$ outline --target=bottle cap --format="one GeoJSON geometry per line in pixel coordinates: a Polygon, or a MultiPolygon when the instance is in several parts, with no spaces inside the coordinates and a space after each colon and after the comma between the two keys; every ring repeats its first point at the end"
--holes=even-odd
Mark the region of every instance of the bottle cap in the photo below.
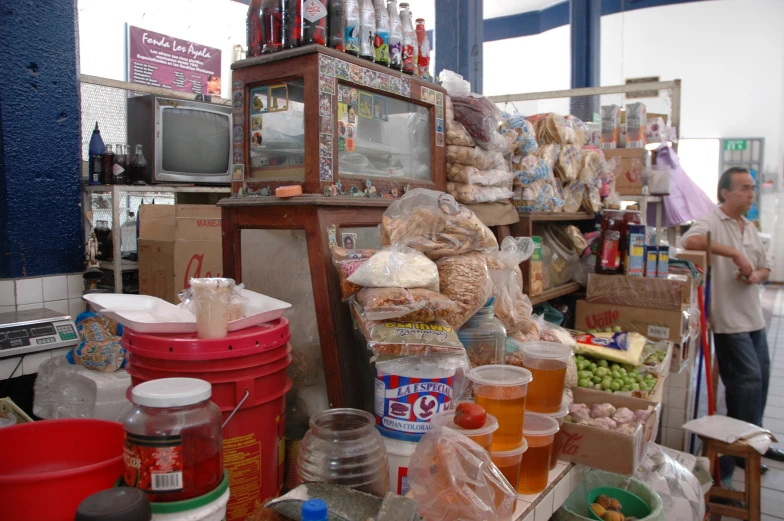
{"type": "Polygon", "coordinates": [[[139,489],[130,487],[119,487],[100,491],[90,496],[81,502],[76,512],[75,521],[148,521],[152,519],[151,507],[145,493],[139,489]]]}
{"type": "Polygon", "coordinates": [[[325,501],[321,499],[311,499],[302,504],[301,517],[302,521],[323,521],[327,519],[328,511],[327,505],[325,501]]]}
{"type": "Polygon", "coordinates": [[[192,378],[164,378],[141,383],[132,389],[132,402],[137,405],[157,408],[189,406],[207,400],[211,397],[211,384],[203,380],[192,378]]]}

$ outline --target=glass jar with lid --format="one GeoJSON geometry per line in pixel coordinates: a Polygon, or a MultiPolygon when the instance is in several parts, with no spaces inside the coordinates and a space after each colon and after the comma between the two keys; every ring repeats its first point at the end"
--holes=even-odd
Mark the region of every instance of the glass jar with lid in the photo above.
{"type": "Polygon", "coordinates": [[[218,487],[223,477],[221,422],[221,411],[211,400],[211,384],[203,380],[188,378],[165,378],[142,383],[132,389],[133,408],[127,412],[123,420],[125,432],[125,467],[124,480],[126,485],[138,488],[146,492],[150,501],[160,503],[187,500],[206,494],[218,487]]]}
{"type": "Polygon", "coordinates": [[[505,364],[506,332],[504,325],[494,316],[493,298],[488,303],[469,319],[458,331],[458,337],[465,349],[472,367],[493,364],[505,364]]]}

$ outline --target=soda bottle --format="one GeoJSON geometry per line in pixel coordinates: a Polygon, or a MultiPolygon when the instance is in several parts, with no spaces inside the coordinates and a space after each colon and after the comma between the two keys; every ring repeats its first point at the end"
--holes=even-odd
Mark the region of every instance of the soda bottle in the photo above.
{"type": "Polygon", "coordinates": [[[102,161],[101,184],[108,185],[114,184],[113,181],[113,169],[114,157],[113,146],[110,144],[106,146],[105,150],[102,156],[102,161]]]}
{"type": "Polygon", "coordinates": [[[401,21],[397,9],[396,0],[388,0],[387,6],[390,28],[389,46],[390,62],[390,67],[401,71],[402,63],[402,32],[401,21]]]}
{"type": "Polygon", "coordinates": [[[300,46],[302,38],[302,0],[285,0],[284,30],[286,34],[284,47],[287,49],[292,49],[300,46]]]}
{"type": "Polygon", "coordinates": [[[262,53],[265,54],[276,52],[283,48],[283,17],[282,10],[283,12],[282,0],[264,0],[262,10],[262,32],[263,36],[262,53]]]}
{"type": "Polygon", "coordinates": [[[329,15],[329,46],[340,51],[345,51],[346,16],[345,18],[345,4],[344,0],[330,0],[329,15]]]}
{"type": "Polygon", "coordinates": [[[374,0],[375,15],[376,21],[376,32],[374,38],[375,61],[388,67],[390,63],[389,43],[390,25],[389,14],[384,4],[384,0],[374,0]]]}
{"type": "Polygon", "coordinates": [[[346,53],[356,56],[359,54],[359,38],[360,28],[359,0],[344,0],[345,22],[345,37],[344,44],[346,53]]]}
{"type": "Polygon", "coordinates": [[[402,62],[401,67],[403,72],[411,75],[415,75],[416,67],[416,63],[415,54],[417,46],[416,34],[412,22],[408,3],[400,3],[400,15],[402,34],[402,49],[401,58],[402,62]]]}
{"type": "Polygon", "coordinates": [[[121,185],[126,184],[127,167],[126,158],[124,151],[123,144],[119,143],[115,146],[114,163],[112,166],[113,184],[121,185]]]}
{"type": "Polygon", "coordinates": [[[136,144],[135,154],[130,165],[130,178],[132,184],[144,184],[147,180],[147,172],[148,166],[146,160],[143,155],[141,144],[136,144]]]}
{"type": "Polygon", "coordinates": [[[125,170],[125,184],[129,185],[133,183],[132,182],[130,176],[130,165],[132,161],[132,158],[130,145],[123,145],[123,167],[125,170]]]}
{"type": "Polygon", "coordinates": [[[249,8],[246,21],[247,45],[247,51],[246,56],[249,58],[261,55],[263,40],[263,32],[261,20],[261,16],[262,0],[251,0],[249,4],[249,8]]]}
{"type": "Polygon", "coordinates": [[[103,160],[102,155],[105,149],[105,146],[100,134],[97,121],[89,143],[89,161],[88,166],[89,176],[88,181],[90,185],[101,185],[101,176],[103,169],[103,160]]]}
{"type": "Polygon", "coordinates": [[[419,17],[416,21],[417,52],[418,58],[417,62],[418,66],[418,76],[428,81],[432,79],[429,72],[430,56],[430,43],[425,30],[425,20],[419,17]]]}
{"type": "Polygon", "coordinates": [[[323,45],[327,45],[328,26],[328,0],[305,0],[302,4],[301,12],[302,14],[302,45],[305,45],[314,43],[323,45]]]}
{"type": "Polygon", "coordinates": [[[375,54],[374,39],[376,26],[375,13],[374,7],[371,0],[360,0],[360,47],[359,56],[364,59],[374,61],[375,54]]]}

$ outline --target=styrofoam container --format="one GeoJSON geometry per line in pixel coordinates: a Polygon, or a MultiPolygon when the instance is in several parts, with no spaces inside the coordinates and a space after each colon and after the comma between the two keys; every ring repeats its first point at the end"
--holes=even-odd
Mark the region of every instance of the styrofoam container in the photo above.
{"type": "Polygon", "coordinates": [[[240,330],[248,327],[273,321],[281,318],[286,311],[291,308],[291,304],[243,288],[239,293],[248,300],[245,309],[246,317],[229,322],[228,327],[229,332],[240,330]]]}
{"type": "Polygon", "coordinates": [[[408,470],[409,464],[418,444],[417,442],[403,440],[390,438],[382,435],[387,454],[389,473],[389,491],[399,495],[404,495],[409,491],[408,480],[408,470]]]}

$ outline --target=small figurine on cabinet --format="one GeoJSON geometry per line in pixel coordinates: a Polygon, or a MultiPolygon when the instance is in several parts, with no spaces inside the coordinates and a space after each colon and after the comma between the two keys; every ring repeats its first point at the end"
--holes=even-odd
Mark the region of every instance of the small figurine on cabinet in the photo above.
{"type": "Polygon", "coordinates": [[[361,197],[364,195],[363,192],[359,191],[356,186],[352,185],[350,189],[349,194],[351,197],[361,197]]]}
{"type": "Polygon", "coordinates": [[[371,180],[367,179],[366,180],[366,188],[364,193],[366,197],[377,197],[376,188],[372,186],[371,180]]]}
{"type": "Polygon", "coordinates": [[[270,185],[267,186],[267,187],[260,190],[259,195],[262,196],[271,196],[272,194],[272,190],[270,185]]]}

